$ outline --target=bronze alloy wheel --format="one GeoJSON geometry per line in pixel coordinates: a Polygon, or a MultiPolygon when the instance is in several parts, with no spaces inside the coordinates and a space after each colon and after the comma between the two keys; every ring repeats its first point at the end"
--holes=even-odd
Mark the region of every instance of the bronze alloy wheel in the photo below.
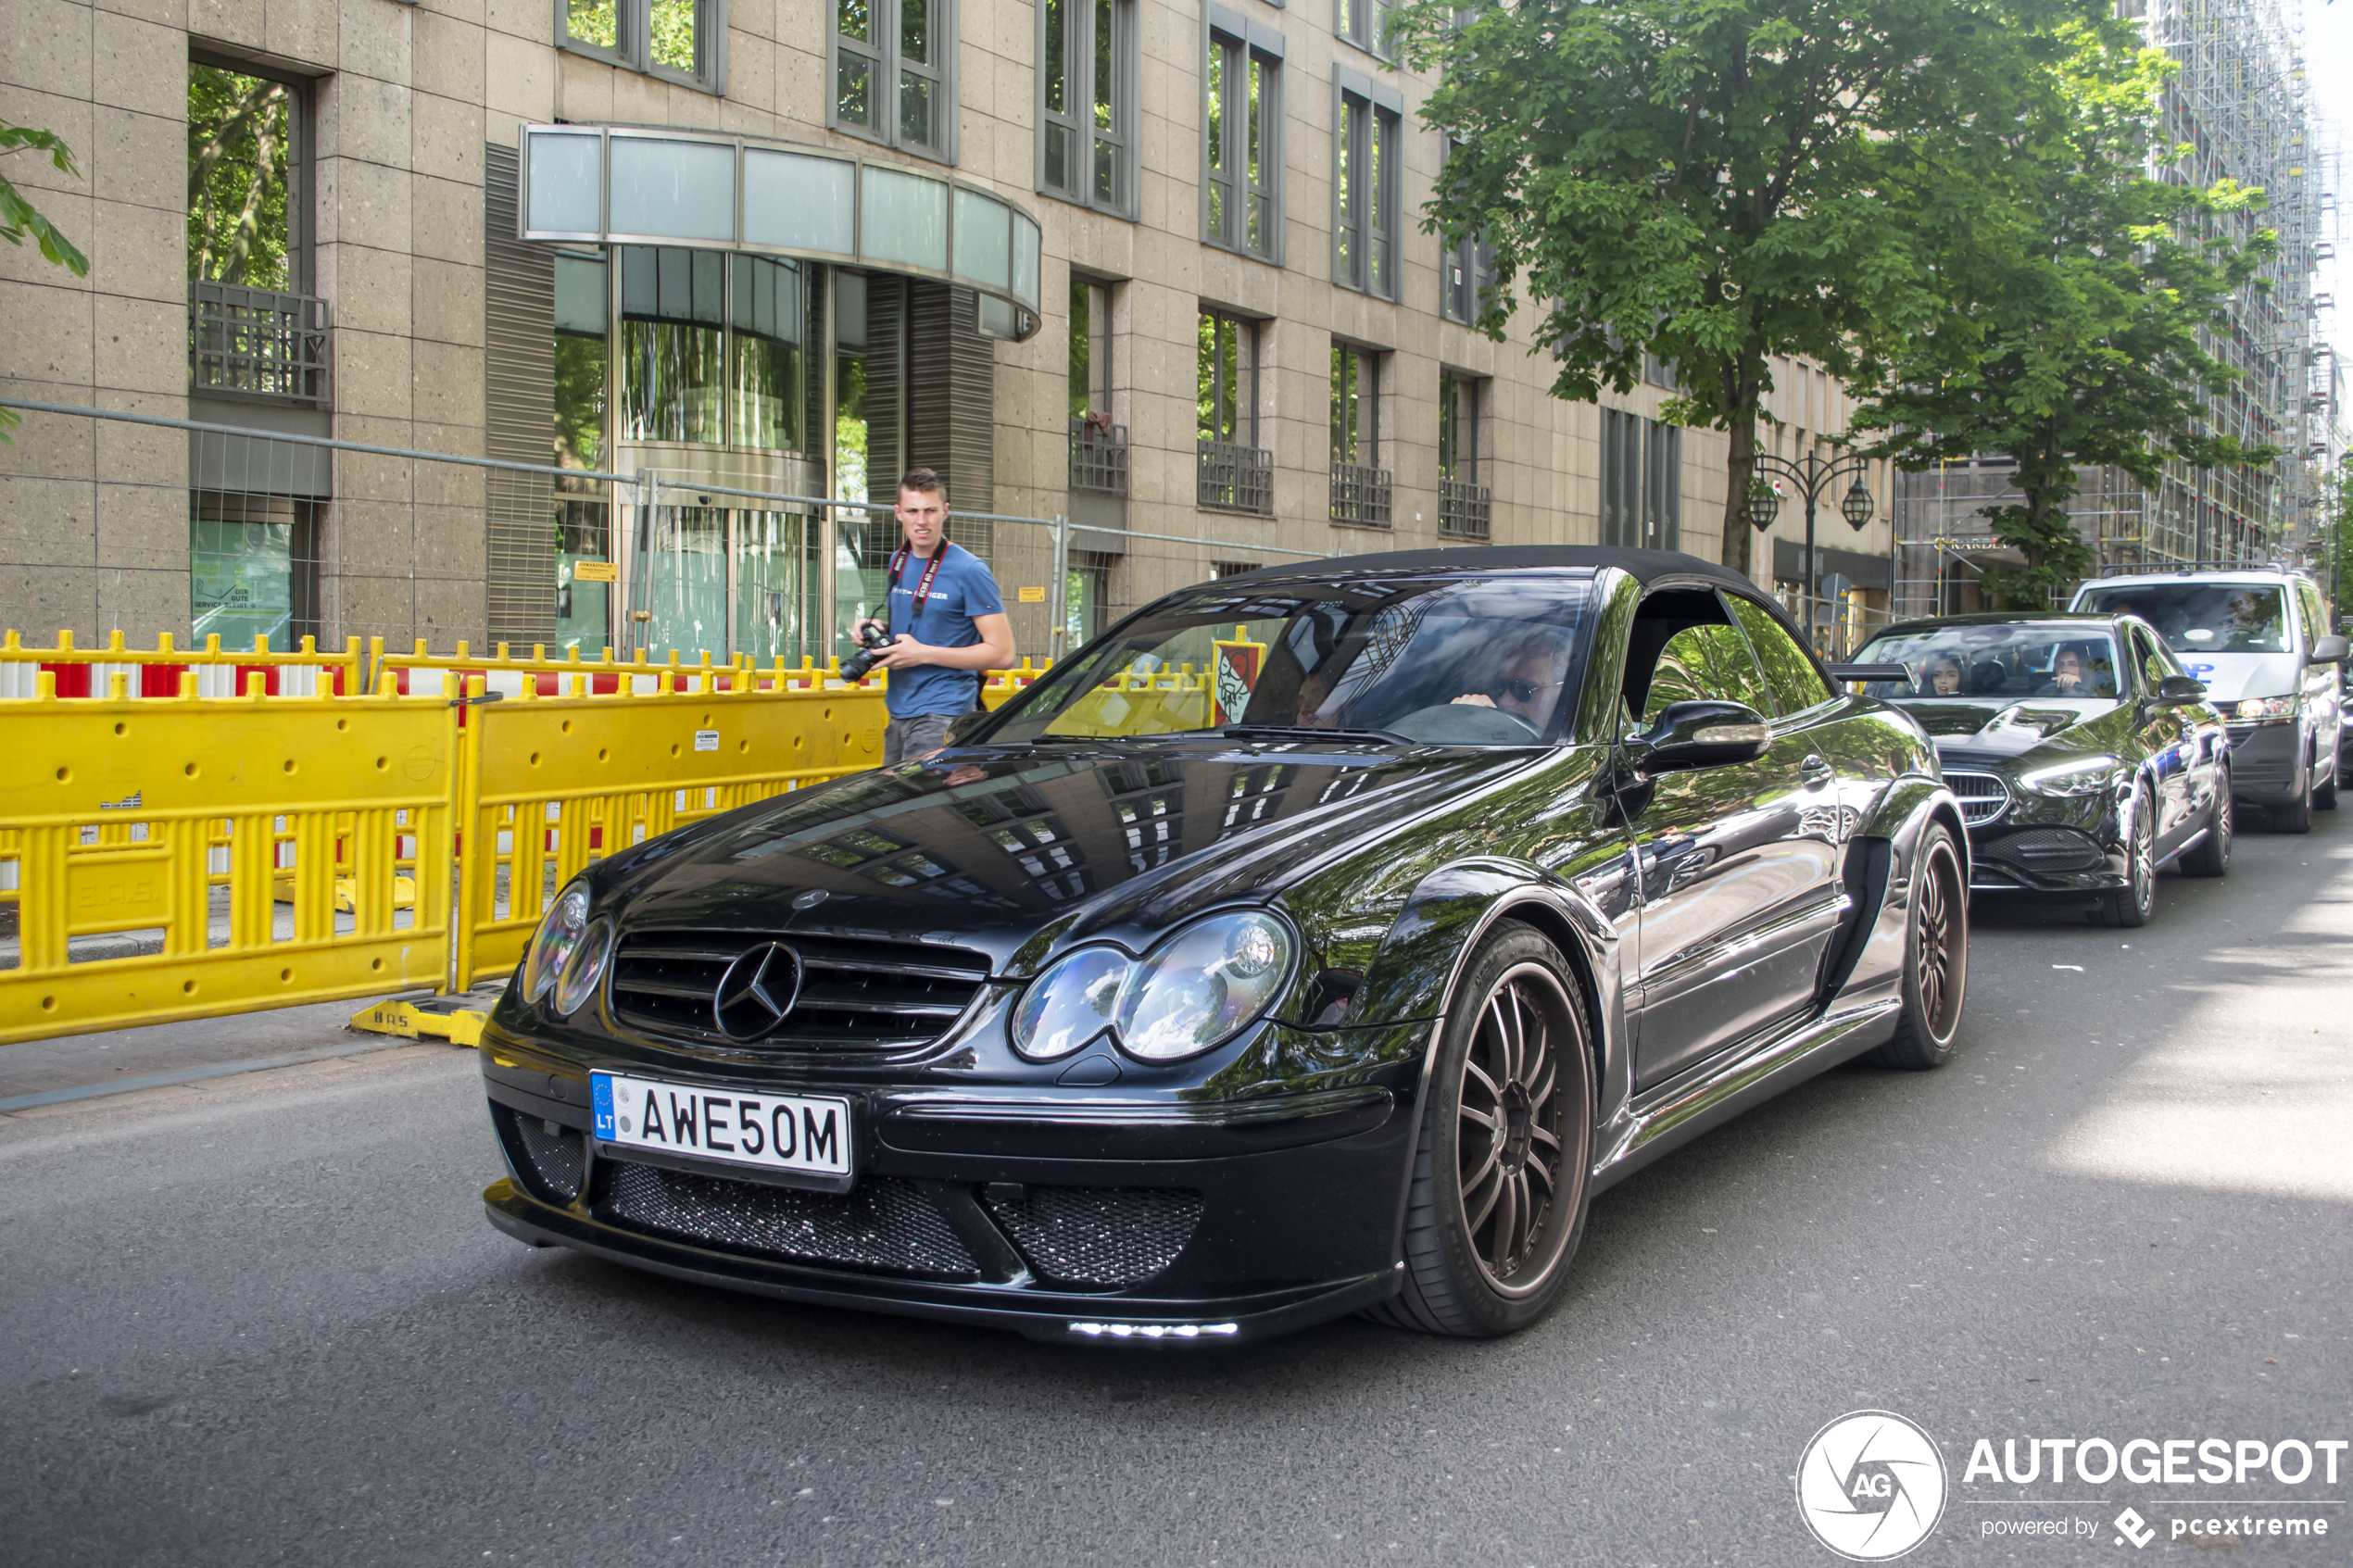
{"type": "Polygon", "coordinates": [[[1550,1266],[1563,1154],[1560,1054],[1571,1005],[1557,978],[1542,965],[1523,962],[1498,981],[1482,1006],[1471,1047],[1464,1058],[1457,1104],[1457,1191],[1463,1224],[1489,1284],[1503,1294],[1523,1290],[1550,1266]]]}
{"type": "Polygon", "coordinates": [[[1467,1338],[1511,1333],[1540,1319],[1558,1295],[1583,1228],[1592,1143],[1593,1065],[1579,979],[1553,941],[1538,931],[1508,920],[1498,922],[1462,971],[1434,1055],[1407,1205],[1402,1292],[1368,1315],[1395,1326],[1467,1338]]]}
{"type": "Polygon", "coordinates": [[[1952,1057],[1966,995],[1969,939],[1967,894],[1959,855],[1947,827],[1930,826],[1921,843],[1914,871],[1902,990],[1904,1005],[1894,1037],[1878,1049],[1876,1060],[1888,1066],[1919,1071],[1941,1066],[1952,1057]]]}

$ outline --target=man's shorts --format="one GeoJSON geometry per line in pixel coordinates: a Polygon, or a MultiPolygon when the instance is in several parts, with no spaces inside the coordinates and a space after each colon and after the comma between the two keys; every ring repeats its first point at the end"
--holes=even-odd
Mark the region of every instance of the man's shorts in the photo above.
{"type": "Polygon", "coordinates": [[[886,727],[882,765],[887,767],[904,761],[916,759],[945,744],[948,728],[955,716],[943,714],[925,714],[889,721],[886,727]]]}

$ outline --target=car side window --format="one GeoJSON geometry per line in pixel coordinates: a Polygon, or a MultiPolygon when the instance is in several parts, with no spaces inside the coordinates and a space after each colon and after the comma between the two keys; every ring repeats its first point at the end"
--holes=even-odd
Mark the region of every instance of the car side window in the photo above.
{"type": "Polygon", "coordinates": [[[1812,659],[1775,618],[1761,606],[1740,596],[1729,595],[1725,596],[1752,646],[1776,697],[1780,714],[1794,713],[1830,700],[1834,694],[1812,659]]]}
{"type": "Polygon", "coordinates": [[[2169,676],[2176,672],[2170,665],[2166,655],[2149,633],[2134,627],[2129,632],[2134,659],[2142,672],[2144,688],[2148,693],[2155,694],[2160,683],[2169,676]]]}
{"type": "Polygon", "coordinates": [[[2308,653],[2312,644],[2329,632],[2326,612],[2316,588],[2309,581],[2298,579],[2297,595],[2302,608],[2305,624],[2304,646],[2308,653]]]}
{"type": "Polygon", "coordinates": [[[1743,703],[1768,716],[1774,711],[1774,696],[1755,663],[1748,644],[1738,630],[1728,624],[1689,626],[1674,633],[1662,648],[1653,671],[1641,721],[1646,729],[1671,703],[1696,700],[1729,700],[1743,703]]]}

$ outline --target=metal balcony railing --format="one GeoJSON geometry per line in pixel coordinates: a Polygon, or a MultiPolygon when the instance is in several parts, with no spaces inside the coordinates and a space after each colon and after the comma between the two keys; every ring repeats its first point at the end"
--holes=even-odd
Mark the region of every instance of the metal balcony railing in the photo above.
{"type": "Polygon", "coordinates": [[[1269,515],[1273,512],[1273,462],[1271,450],[1205,440],[1200,442],[1196,504],[1202,508],[1269,515]]]}
{"type": "Polygon", "coordinates": [[[1392,477],[1390,470],[1334,461],[1330,476],[1330,520],[1343,525],[1385,529],[1391,528],[1391,503],[1392,477]]]}
{"type": "Polygon", "coordinates": [[[1127,427],[1074,416],[1069,421],[1070,434],[1068,488],[1124,497],[1129,494],[1129,446],[1127,427]]]}
{"type": "Polygon", "coordinates": [[[330,400],[329,313],[327,302],[321,298],[204,281],[191,281],[189,287],[189,351],[192,391],[254,396],[325,408],[330,400]]]}
{"type": "Polygon", "coordinates": [[[1490,539],[1491,529],[1491,491],[1490,486],[1441,477],[1440,483],[1439,532],[1442,536],[1484,542],[1490,539]]]}

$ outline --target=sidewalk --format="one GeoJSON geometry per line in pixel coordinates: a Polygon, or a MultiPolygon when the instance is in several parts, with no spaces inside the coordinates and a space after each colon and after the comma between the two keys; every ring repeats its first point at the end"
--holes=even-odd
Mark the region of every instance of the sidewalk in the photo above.
{"type": "MultiPolygon", "coordinates": [[[[351,1031],[347,1020],[375,997],[356,997],[348,1000],[0,1046],[0,1118],[69,1100],[419,1044],[399,1036],[351,1031]]],[[[487,1010],[497,996],[496,986],[476,991],[467,1004],[487,1010]]]]}

